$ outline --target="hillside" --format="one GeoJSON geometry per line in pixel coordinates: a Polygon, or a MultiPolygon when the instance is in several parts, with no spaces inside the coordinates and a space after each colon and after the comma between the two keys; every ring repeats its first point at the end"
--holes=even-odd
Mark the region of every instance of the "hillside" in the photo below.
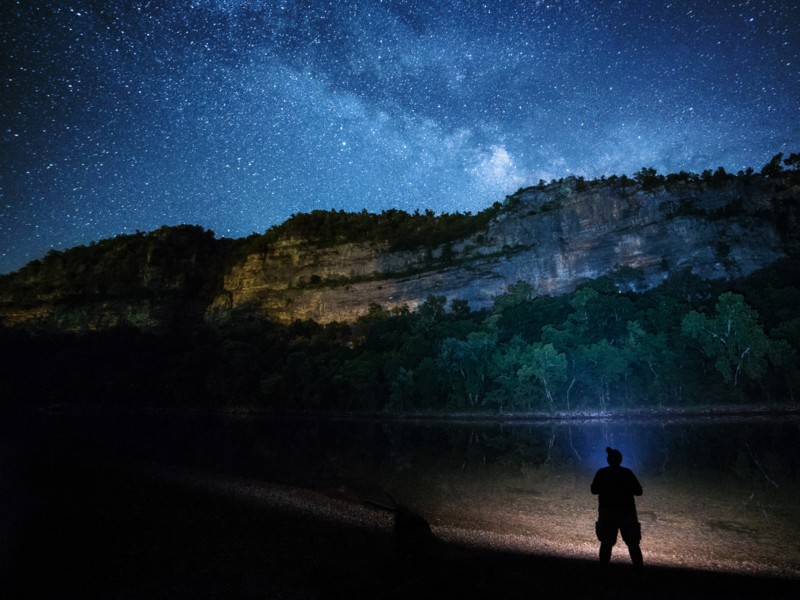
{"type": "Polygon", "coordinates": [[[610,275],[621,290],[650,290],[675,273],[688,271],[707,281],[742,278],[785,257],[797,255],[800,171],[780,170],[769,175],[712,173],[659,176],[644,168],[635,179],[613,177],[589,182],[575,177],[521,190],[477,215],[438,215],[388,211],[378,215],[321,211],[297,216],[261,235],[237,240],[221,239],[197,226],[164,227],[151,233],[122,236],[62,252],[52,252],[15,273],[0,277],[0,323],[6,326],[59,331],[100,330],[122,326],[151,330],[169,329],[177,324],[220,323],[245,315],[275,321],[353,322],[376,305],[389,309],[416,309],[430,296],[440,296],[477,310],[489,308],[513,283],[529,283],[535,296],[564,294],[593,279],[610,275]]]}
{"type": "Polygon", "coordinates": [[[798,230],[800,171],[766,170],[759,173],[660,176],[644,168],[634,179],[564,180],[521,190],[477,215],[318,212],[295,216],[264,234],[238,240],[221,239],[197,226],[164,227],[51,254],[0,280],[0,374],[9,406],[241,407],[272,410],[321,410],[530,413],[534,411],[595,413],[613,409],[741,403],[793,403],[800,383],[800,260],[798,230]]]}

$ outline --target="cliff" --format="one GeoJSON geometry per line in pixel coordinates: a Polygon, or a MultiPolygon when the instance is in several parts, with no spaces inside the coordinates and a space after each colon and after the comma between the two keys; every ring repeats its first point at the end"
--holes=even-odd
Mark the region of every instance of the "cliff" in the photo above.
{"type": "Polygon", "coordinates": [[[405,306],[412,310],[433,295],[466,301],[472,309],[489,308],[496,297],[520,280],[529,283],[538,296],[567,293],[584,281],[611,274],[621,289],[641,290],[656,286],[672,272],[688,269],[704,279],[741,278],[788,255],[796,255],[797,209],[800,199],[800,172],[788,171],[776,176],[745,175],[713,178],[677,178],[655,185],[623,178],[589,182],[569,179],[519,191],[494,210],[486,226],[464,237],[433,246],[400,249],[390,241],[351,241],[323,244],[296,237],[276,236],[256,246],[240,240],[218,240],[199,227],[162,228],[156,232],[101,242],[79,251],[53,253],[16,273],[0,278],[0,323],[34,329],[80,330],[127,326],[151,329],[167,328],[181,322],[223,322],[241,314],[286,322],[302,318],[321,322],[352,321],[377,304],[390,309],[405,306]]]}

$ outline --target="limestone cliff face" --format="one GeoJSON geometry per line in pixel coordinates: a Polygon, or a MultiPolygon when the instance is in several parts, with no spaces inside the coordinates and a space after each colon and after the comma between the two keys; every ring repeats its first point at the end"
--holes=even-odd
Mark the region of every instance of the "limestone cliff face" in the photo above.
{"type": "Polygon", "coordinates": [[[466,300],[473,309],[488,307],[512,284],[521,281],[530,283],[538,294],[554,295],[571,291],[582,282],[616,272],[624,284],[636,290],[655,286],[674,271],[689,268],[698,276],[711,279],[743,277],[786,255],[772,218],[774,198],[800,199],[800,187],[780,185],[761,178],[754,180],[735,179],[714,187],[701,183],[683,183],[648,191],[633,183],[626,187],[600,182],[590,185],[574,180],[521,192],[511,199],[510,208],[491,224],[487,231],[426,256],[423,252],[389,252],[385,247],[349,244],[317,250],[296,242],[277,246],[269,253],[252,255],[225,274],[223,292],[215,299],[208,313],[214,319],[234,308],[247,308],[278,320],[311,319],[321,322],[350,321],[365,313],[372,303],[391,308],[406,305],[413,310],[430,295],[466,300]]]}
{"type": "Polygon", "coordinates": [[[241,264],[233,266],[224,277],[223,291],[214,301],[209,310],[209,316],[223,318],[230,309],[243,307],[277,320],[311,319],[324,323],[335,321],[349,321],[366,312],[371,302],[391,307],[406,303],[412,309],[418,302],[407,292],[395,298],[391,291],[398,283],[397,275],[417,268],[425,262],[424,252],[387,252],[385,246],[374,245],[344,244],[328,248],[313,248],[298,239],[278,244],[270,253],[249,255],[241,264]]]}
{"type": "Polygon", "coordinates": [[[226,245],[198,227],[168,228],[114,246],[115,257],[99,245],[90,251],[95,267],[80,264],[61,268],[54,279],[47,265],[0,280],[0,324],[36,329],[81,330],[128,326],[151,329],[168,327],[186,316],[219,324],[238,312],[285,322],[308,318],[323,323],[354,320],[375,304],[391,309],[405,305],[412,310],[432,295],[467,301],[474,310],[487,307],[514,282],[527,281],[537,294],[555,295],[568,292],[588,280],[612,273],[620,286],[642,290],[660,284],[670,273],[687,268],[700,277],[711,279],[743,277],[787,255],[787,237],[796,238],[796,207],[800,202],[800,172],[776,178],[741,177],[712,182],[680,181],[648,190],[629,180],[584,182],[574,179],[522,191],[508,198],[503,208],[486,229],[469,238],[437,248],[398,252],[380,244],[347,244],[318,248],[303,240],[283,240],[271,244],[268,251],[247,254],[233,261],[225,258],[226,245]],[[116,272],[123,261],[126,269],[124,276],[116,272]]]}

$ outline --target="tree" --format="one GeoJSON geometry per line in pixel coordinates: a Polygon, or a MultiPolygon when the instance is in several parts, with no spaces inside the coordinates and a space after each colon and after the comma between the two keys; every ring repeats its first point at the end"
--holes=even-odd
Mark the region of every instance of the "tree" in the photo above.
{"type": "MultiPolygon", "coordinates": [[[[666,319],[662,319],[662,329],[653,333],[645,331],[641,323],[637,321],[630,321],[627,326],[628,336],[622,350],[640,388],[633,393],[638,393],[643,397],[660,403],[662,398],[681,388],[684,384],[683,377],[674,377],[680,368],[677,355],[672,348],[670,332],[674,330],[675,325],[666,319]]],[[[629,392],[631,387],[631,380],[627,381],[629,392]]],[[[677,327],[681,326],[679,318],[677,327]]]]}
{"type": "Polygon", "coordinates": [[[769,341],[762,327],[758,322],[758,313],[749,306],[741,295],[727,292],[719,296],[714,315],[710,317],[693,310],[683,318],[681,329],[684,335],[697,343],[701,353],[714,361],[715,368],[725,382],[738,386],[741,376],[755,379],[762,375],[766,367],[765,359],[769,349],[769,341]]]}
{"type": "Polygon", "coordinates": [[[517,335],[511,338],[508,342],[498,345],[490,359],[488,372],[494,387],[487,399],[487,401],[497,405],[502,413],[505,404],[513,408],[520,395],[520,385],[518,373],[523,364],[526,345],[522,337],[517,335]]]}
{"type": "MultiPolygon", "coordinates": [[[[334,377],[336,382],[349,388],[351,401],[358,409],[373,409],[383,404],[387,395],[387,388],[382,367],[383,358],[381,354],[372,352],[364,352],[344,362],[334,377]]],[[[292,370],[296,373],[291,384],[293,388],[302,388],[305,384],[305,378],[311,375],[307,369],[300,370],[296,368],[292,370]]],[[[288,359],[293,359],[291,354],[288,359]]]]}
{"type": "Polygon", "coordinates": [[[720,166],[716,170],[711,177],[710,182],[713,187],[720,187],[724,185],[728,180],[731,176],[725,171],[724,167],[720,166]]]}
{"type": "Polygon", "coordinates": [[[563,383],[567,377],[567,357],[562,353],[558,352],[552,344],[543,344],[537,343],[529,346],[524,358],[525,362],[517,373],[522,381],[535,380],[539,382],[543,388],[551,409],[555,406],[551,388],[558,383],[563,383]]]}
{"type": "Polygon", "coordinates": [[[606,408],[611,396],[610,392],[612,383],[616,382],[626,371],[628,364],[625,356],[622,351],[611,344],[608,340],[603,339],[593,344],[582,346],[578,349],[578,360],[581,379],[597,392],[602,408],[606,408]]]}
{"type": "Polygon", "coordinates": [[[575,325],[580,332],[585,332],[594,328],[596,324],[593,306],[596,305],[599,294],[596,290],[585,285],[574,292],[569,302],[574,311],[569,317],[569,321],[575,325]]]}
{"type": "Polygon", "coordinates": [[[466,341],[455,338],[447,338],[443,340],[439,355],[440,365],[451,375],[451,387],[457,395],[462,394],[466,397],[468,405],[474,408],[479,406],[484,395],[487,378],[489,361],[495,348],[496,340],[494,336],[485,332],[473,332],[468,335],[466,341]]]}
{"type": "Polygon", "coordinates": [[[496,314],[500,314],[509,309],[531,300],[534,292],[532,285],[522,280],[508,286],[507,292],[495,298],[492,311],[496,314]]]}
{"type": "Polygon", "coordinates": [[[800,165],[800,153],[792,153],[782,162],[788,167],[794,169],[798,169],[800,165]]]}
{"type": "Polygon", "coordinates": [[[408,408],[414,391],[413,371],[401,366],[395,371],[390,383],[390,406],[400,410],[401,412],[408,408]]]}
{"type": "Polygon", "coordinates": [[[468,319],[471,314],[471,310],[468,301],[463,299],[453,299],[451,302],[451,311],[454,319],[468,319]]]}
{"type": "Polygon", "coordinates": [[[634,175],[634,179],[642,185],[642,190],[650,190],[655,189],[664,184],[665,178],[662,176],[658,175],[655,168],[649,168],[643,167],[634,175]]]}
{"type": "Polygon", "coordinates": [[[443,404],[448,392],[447,385],[440,367],[435,359],[429,356],[425,356],[419,363],[415,369],[413,377],[415,386],[415,390],[421,406],[429,408],[438,407],[443,404]]]}
{"type": "Polygon", "coordinates": [[[415,329],[423,331],[427,334],[431,333],[436,329],[440,322],[446,318],[446,296],[429,296],[421,306],[416,311],[415,329]]]}
{"type": "Polygon", "coordinates": [[[761,175],[769,177],[778,177],[782,174],[783,170],[781,163],[783,157],[783,153],[779,153],[774,155],[770,161],[761,169],[761,175]]]}
{"type": "Polygon", "coordinates": [[[613,282],[608,278],[602,278],[576,290],[569,302],[574,311],[569,315],[566,325],[571,329],[580,343],[590,343],[604,338],[614,341],[626,338],[627,333],[625,327],[635,311],[634,305],[627,296],[618,292],[613,282]]]}

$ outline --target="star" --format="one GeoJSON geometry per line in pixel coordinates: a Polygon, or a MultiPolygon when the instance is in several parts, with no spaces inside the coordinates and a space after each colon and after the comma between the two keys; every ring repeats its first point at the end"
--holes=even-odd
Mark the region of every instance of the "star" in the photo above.
{"type": "Polygon", "coordinates": [[[65,7],[60,2],[8,2],[0,19],[2,151],[0,163],[0,272],[11,271],[55,248],[61,249],[136,230],[149,231],[162,225],[197,224],[233,238],[261,232],[297,213],[319,209],[478,212],[526,185],[570,175],[592,178],[634,173],[644,166],[666,172],[759,168],[778,152],[796,152],[800,136],[800,33],[798,4],[771,0],[734,3],[717,0],[676,3],[471,1],[418,3],[407,0],[346,0],[314,3],[204,0],[187,3],[115,3],[96,0],[65,7]]]}

